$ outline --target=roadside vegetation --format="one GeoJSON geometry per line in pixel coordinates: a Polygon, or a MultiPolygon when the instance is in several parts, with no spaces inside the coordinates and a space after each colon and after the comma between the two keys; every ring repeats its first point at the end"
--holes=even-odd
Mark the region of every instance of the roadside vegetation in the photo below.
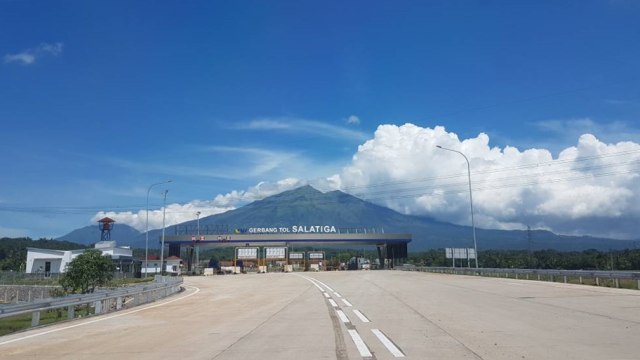
{"type": "MultiPolygon", "coordinates": [[[[479,266],[485,268],[520,268],[543,269],[572,270],[608,270],[629,271],[640,270],[640,249],[633,249],[609,251],[600,251],[592,249],[579,252],[561,252],[554,250],[539,250],[530,252],[526,250],[493,250],[479,251],[479,266]]],[[[408,262],[418,266],[446,267],[451,265],[451,260],[445,258],[445,249],[435,249],[422,252],[410,253],[408,262]]]]}
{"type": "Polygon", "coordinates": [[[28,247],[59,250],[70,250],[87,248],[86,245],[65,241],[61,241],[50,239],[46,239],[42,238],[38,240],[33,240],[30,238],[27,237],[23,238],[0,238],[0,271],[7,271],[24,272],[26,267],[27,249],[28,247]]]}

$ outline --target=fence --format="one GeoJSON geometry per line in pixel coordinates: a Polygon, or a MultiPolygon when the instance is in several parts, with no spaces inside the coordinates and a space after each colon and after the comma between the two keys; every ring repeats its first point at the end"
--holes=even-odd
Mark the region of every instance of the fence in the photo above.
{"type": "Polygon", "coordinates": [[[621,287],[621,280],[627,282],[631,288],[640,289],[640,272],[622,271],[601,271],[579,270],[564,270],[530,269],[476,268],[427,267],[419,267],[410,265],[396,267],[397,270],[412,271],[418,271],[461,275],[482,276],[503,277],[520,279],[559,282],[560,281],[566,283],[573,282],[584,284],[593,281],[594,285],[601,286],[606,285],[605,282],[609,282],[613,286],[617,288],[621,287]]]}
{"type": "Polygon", "coordinates": [[[85,306],[87,310],[91,308],[93,314],[101,314],[122,309],[128,308],[157,300],[181,291],[182,277],[168,277],[156,276],[154,283],[86,294],[71,295],[59,298],[53,298],[38,300],[34,302],[4,305],[0,305],[0,319],[20,315],[31,314],[31,326],[36,326],[40,324],[41,313],[49,310],[66,309],[68,319],[74,319],[77,307],[85,306]]]}

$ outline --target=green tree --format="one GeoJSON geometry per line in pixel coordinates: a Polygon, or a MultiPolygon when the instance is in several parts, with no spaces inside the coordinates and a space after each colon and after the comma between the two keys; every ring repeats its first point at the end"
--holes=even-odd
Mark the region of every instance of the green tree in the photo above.
{"type": "Polygon", "coordinates": [[[93,293],[96,287],[104,286],[112,279],[115,268],[111,258],[107,255],[103,256],[99,250],[93,249],[89,249],[72,260],[60,281],[60,283],[65,291],[69,293],[93,293]]]}

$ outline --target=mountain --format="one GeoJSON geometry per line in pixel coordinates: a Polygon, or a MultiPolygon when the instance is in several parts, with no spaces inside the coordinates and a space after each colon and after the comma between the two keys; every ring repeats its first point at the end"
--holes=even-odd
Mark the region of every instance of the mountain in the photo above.
{"type": "MultiPolygon", "coordinates": [[[[88,226],[78,229],[56,239],[57,240],[69,241],[86,245],[91,245],[101,240],[101,232],[97,223],[96,225],[88,226]]],[[[115,223],[113,228],[111,231],[111,240],[115,240],[119,246],[125,246],[140,247],[136,242],[137,237],[141,234],[139,231],[132,227],[125,224],[121,224],[115,223]]]]}
{"type": "MultiPolygon", "coordinates": [[[[382,229],[386,232],[411,233],[414,239],[409,245],[409,251],[418,251],[433,248],[456,247],[472,247],[472,232],[470,227],[456,225],[423,217],[405,215],[384,207],[367,202],[348,194],[338,191],[323,193],[310,186],[305,186],[263,199],[234,210],[200,219],[201,233],[207,233],[216,230],[229,230],[256,227],[289,227],[295,225],[332,225],[340,229],[382,229]]],[[[562,251],[594,249],[602,250],[630,248],[635,244],[631,241],[627,241],[590,237],[580,237],[557,235],[549,231],[537,230],[531,232],[531,249],[554,249],[562,251]]],[[[496,249],[529,249],[529,244],[527,231],[510,231],[483,229],[477,229],[477,244],[479,250],[496,249]]],[[[167,227],[166,235],[190,233],[196,233],[196,220],[167,227]]],[[[157,248],[162,230],[154,230],[149,233],[149,247],[157,248]]],[[[131,241],[135,247],[144,247],[145,241],[144,233],[131,241]]]]}
{"type": "MultiPolygon", "coordinates": [[[[340,191],[323,193],[310,186],[305,186],[259,200],[237,209],[200,219],[200,226],[202,234],[256,227],[290,227],[294,225],[310,226],[315,225],[332,225],[339,229],[377,230],[386,232],[409,233],[413,234],[413,240],[409,245],[409,251],[419,251],[433,248],[456,247],[473,247],[471,227],[451,224],[424,217],[405,215],[385,207],[370,203],[340,191]]],[[[511,231],[484,229],[477,228],[477,244],[479,250],[498,249],[553,249],[561,251],[624,249],[634,247],[635,242],[584,236],[580,237],[559,235],[544,230],[524,231],[511,231]]],[[[116,223],[111,235],[111,240],[116,240],[118,244],[141,248],[145,248],[145,234],[127,225],[116,223]]],[[[97,224],[72,231],[58,239],[89,245],[100,240],[100,231],[97,224]]],[[[180,224],[167,227],[165,231],[166,235],[182,234],[187,233],[196,234],[196,220],[180,224]]],[[[156,249],[159,245],[162,230],[151,230],[149,234],[149,246],[156,249]]]]}

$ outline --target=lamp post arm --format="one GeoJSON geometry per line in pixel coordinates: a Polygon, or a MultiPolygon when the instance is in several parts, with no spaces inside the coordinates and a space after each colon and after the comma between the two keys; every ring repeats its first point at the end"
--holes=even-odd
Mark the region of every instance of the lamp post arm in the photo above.
{"type": "Polygon", "coordinates": [[[149,239],[148,235],[149,227],[149,196],[150,192],[153,187],[158,185],[172,182],[172,180],[167,180],[165,181],[151,184],[147,189],[146,204],[146,214],[145,237],[145,273],[144,277],[146,278],[148,273],[148,243],[149,239]]]}
{"type": "Polygon", "coordinates": [[[474,217],[474,213],[472,191],[471,179],[470,168],[470,162],[466,155],[459,151],[452,149],[447,148],[437,145],[436,147],[440,149],[449,151],[457,153],[463,156],[467,164],[468,176],[468,182],[470,202],[471,220],[472,225],[473,239],[475,255],[475,264],[476,270],[478,267],[478,256],[477,245],[475,224],[474,217]]]}

